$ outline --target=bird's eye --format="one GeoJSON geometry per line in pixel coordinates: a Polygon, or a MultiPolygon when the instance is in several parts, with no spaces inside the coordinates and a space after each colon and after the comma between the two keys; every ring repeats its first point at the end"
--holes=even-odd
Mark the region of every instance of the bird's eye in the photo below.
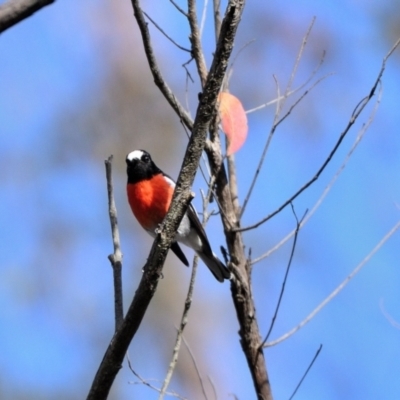
{"type": "Polygon", "coordinates": [[[142,157],[142,161],[146,163],[149,162],[150,158],[148,155],[143,155],[142,157]]]}

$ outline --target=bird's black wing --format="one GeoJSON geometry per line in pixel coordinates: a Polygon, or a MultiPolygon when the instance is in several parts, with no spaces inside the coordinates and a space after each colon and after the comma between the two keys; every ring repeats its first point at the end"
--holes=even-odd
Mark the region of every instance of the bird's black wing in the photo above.
{"type": "Polygon", "coordinates": [[[170,248],[179,259],[187,266],[189,266],[189,263],[185,255],[177,242],[173,242],[170,248]]]}
{"type": "Polygon", "coordinates": [[[193,206],[190,204],[187,211],[187,214],[191,224],[199,236],[203,245],[203,252],[204,252],[209,255],[212,256],[212,250],[205,232],[203,227],[201,223],[193,206]]]}
{"type": "Polygon", "coordinates": [[[202,244],[202,250],[197,252],[197,253],[213,274],[218,281],[222,282],[226,279],[231,279],[231,273],[227,268],[218,258],[212,251],[210,244],[207,238],[203,227],[200,222],[194,207],[190,205],[187,212],[189,219],[193,229],[197,232],[202,244]]]}

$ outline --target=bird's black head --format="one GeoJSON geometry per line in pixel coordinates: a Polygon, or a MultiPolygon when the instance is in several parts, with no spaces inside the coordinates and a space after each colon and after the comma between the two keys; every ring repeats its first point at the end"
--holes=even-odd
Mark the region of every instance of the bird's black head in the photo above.
{"type": "Polygon", "coordinates": [[[150,154],[144,150],[134,150],[127,155],[126,160],[127,167],[128,183],[136,183],[142,180],[146,180],[157,174],[161,172],[161,171],[154,163],[151,158],[150,154]]]}

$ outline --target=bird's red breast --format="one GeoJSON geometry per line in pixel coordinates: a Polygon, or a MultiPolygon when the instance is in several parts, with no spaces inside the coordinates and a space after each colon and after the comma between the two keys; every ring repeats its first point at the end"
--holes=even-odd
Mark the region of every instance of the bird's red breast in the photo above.
{"type": "Polygon", "coordinates": [[[173,194],[174,188],[165,179],[162,173],[155,175],[150,179],[144,180],[134,183],[128,183],[127,188],[127,193],[130,206],[134,214],[138,221],[144,229],[154,231],[160,223],[161,224],[169,208],[173,194]]]}

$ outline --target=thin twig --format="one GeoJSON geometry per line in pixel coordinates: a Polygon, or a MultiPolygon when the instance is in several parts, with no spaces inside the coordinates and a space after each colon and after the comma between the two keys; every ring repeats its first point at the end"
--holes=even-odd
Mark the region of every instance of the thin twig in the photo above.
{"type": "Polygon", "coordinates": [[[188,319],[188,315],[192,302],[194,286],[197,271],[198,261],[198,256],[194,256],[193,265],[191,277],[188,291],[184,305],[184,309],[182,315],[176,338],[171,361],[158,398],[159,400],[163,399],[169,385],[178,360],[179,352],[181,345],[184,330],[186,326],[188,319]]]}
{"type": "Polygon", "coordinates": [[[214,17],[215,35],[215,39],[217,43],[218,41],[218,40],[221,28],[221,20],[220,5],[221,1],[219,0],[213,0],[213,13],[214,17]]]}
{"type": "MultiPolygon", "coordinates": [[[[246,49],[257,40],[255,39],[251,39],[239,48],[239,49],[233,58],[231,63],[230,64],[230,69],[234,69],[233,68],[235,64],[242,52],[246,49]]],[[[248,113],[248,111],[245,112],[248,113]]]]}
{"type": "Polygon", "coordinates": [[[215,385],[213,381],[209,375],[207,377],[209,382],[211,386],[213,391],[214,399],[217,400],[218,398],[218,397],[215,385]]]}
{"type": "Polygon", "coordinates": [[[200,41],[202,37],[205,24],[207,12],[208,6],[208,0],[204,0],[202,15],[200,23],[199,34],[200,32],[200,41]]]}
{"type": "Polygon", "coordinates": [[[183,341],[188,351],[193,363],[196,370],[197,376],[198,376],[202,391],[203,395],[206,400],[208,399],[205,388],[204,381],[202,377],[196,360],[193,353],[184,336],[182,336],[183,341]]]}
{"type": "MultiPolygon", "coordinates": [[[[233,204],[234,211],[235,209],[237,219],[239,220],[240,212],[240,207],[238,189],[236,169],[235,158],[234,154],[232,154],[227,157],[227,164],[229,180],[229,187],[233,204]]],[[[226,139],[226,144],[228,147],[228,142],[226,139]]]]}
{"type": "MultiPolygon", "coordinates": [[[[210,121],[214,114],[218,96],[226,71],[229,58],[231,54],[236,33],[244,7],[244,0],[236,0],[234,5],[230,2],[222,25],[221,34],[203,92],[200,99],[192,132],[178,178],[170,208],[162,224],[162,228],[154,240],[151,251],[145,266],[143,275],[131,304],[121,325],[111,340],[93,381],[86,400],[105,400],[108,396],[111,387],[120,368],[129,345],[140,326],[144,316],[157,288],[167,254],[183,216],[192,198],[191,186],[193,182],[205,144],[210,121]]],[[[180,110],[174,96],[163,80],[158,68],[151,45],[148,28],[141,8],[139,0],[131,0],[135,16],[141,32],[146,55],[156,83],[183,120],[189,118],[185,110],[180,110]]],[[[191,119],[184,121],[187,126],[191,124],[191,119]]]]}
{"type": "Polygon", "coordinates": [[[305,378],[312,367],[314,363],[319,355],[321,351],[323,346],[321,344],[313,358],[310,364],[304,374],[300,381],[296,387],[294,391],[290,397],[289,400],[292,400],[300,387],[305,378]]]}
{"type": "Polygon", "coordinates": [[[197,21],[196,4],[196,0],[188,0],[188,18],[191,32],[190,36],[190,40],[192,47],[191,54],[195,60],[201,82],[201,86],[203,89],[207,78],[207,69],[203,51],[201,43],[201,35],[197,21]]]}
{"type": "Polygon", "coordinates": [[[301,224],[307,213],[307,209],[303,216],[300,221],[299,221],[293,205],[291,204],[292,211],[294,216],[296,220],[296,226],[294,238],[290,255],[282,285],[280,293],[274,314],[268,332],[260,346],[262,348],[267,341],[271,333],[275,323],[283,296],[289,272],[292,262],[297,242],[297,239],[301,224]]]}
{"type": "Polygon", "coordinates": [[[193,127],[193,121],[188,113],[181,104],[165,81],[161,73],[156,60],[151,42],[150,34],[139,0],[131,0],[136,20],[140,29],[145,52],[148,62],[150,70],[153,76],[154,82],[181,120],[191,132],[193,127]]]}
{"type": "MultiPolygon", "coordinates": [[[[236,171],[235,156],[236,155],[232,154],[227,156],[227,165],[229,181],[229,187],[231,194],[231,196],[235,211],[237,212],[237,217],[239,221],[240,207],[238,191],[237,176],[236,171]]],[[[227,137],[225,137],[225,142],[226,146],[225,150],[227,150],[229,145],[227,137]]]]}
{"type": "Polygon", "coordinates": [[[165,32],[145,11],[143,11],[143,13],[152,23],[164,36],[176,46],[180,49],[182,50],[190,53],[192,51],[180,45],[165,32]]]}
{"type": "MultiPolygon", "coordinates": [[[[309,84],[317,73],[322,65],[324,61],[325,57],[325,51],[324,51],[319,61],[319,62],[308,78],[299,86],[294,89],[287,92],[286,97],[289,97],[301,90],[309,84]]],[[[285,96],[283,94],[280,98],[276,98],[251,109],[246,110],[246,113],[249,114],[260,110],[282,100],[285,96]]],[[[326,78],[329,76],[333,75],[333,73],[329,73],[318,80],[321,80],[326,78]]]]}
{"type": "MultiPolygon", "coordinates": [[[[288,118],[293,111],[300,102],[320,83],[328,77],[332,75],[333,74],[328,74],[324,76],[315,81],[308,89],[304,91],[300,97],[296,100],[294,102],[289,108],[287,112],[278,120],[274,123],[273,129],[276,130],[277,127],[287,118],[288,118]]],[[[282,99],[285,96],[279,96],[278,98],[282,99]]]]}
{"type": "MultiPolygon", "coordinates": [[[[173,351],[173,355],[159,396],[159,400],[162,400],[170,382],[175,368],[177,363],[179,352],[181,345],[184,330],[187,324],[188,320],[188,314],[191,307],[193,297],[194,285],[196,277],[198,262],[198,256],[194,256],[192,272],[187,295],[185,300],[184,307],[179,328],[177,334],[175,344],[173,351]]],[[[209,204],[210,196],[212,195],[212,191],[209,189],[206,197],[202,193],[203,201],[203,219],[202,224],[205,229],[205,227],[211,214],[207,214],[207,209],[209,204]]],[[[211,180],[210,188],[213,181],[211,180]]]]}
{"type": "MultiPolygon", "coordinates": [[[[274,118],[274,126],[280,118],[280,114],[283,108],[291,90],[292,85],[297,73],[300,62],[303,56],[304,51],[313,26],[316,18],[314,16],[306,33],[303,38],[300,48],[290,75],[289,80],[286,86],[284,94],[283,93],[282,99],[279,92],[277,98],[281,99],[277,103],[277,107],[276,112],[274,118]]],[[[276,78],[274,77],[275,80],[277,84],[276,78]]],[[[277,83],[278,88],[279,90],[279,86],[277,83]]]]}
{"type": "Polygon", "coordinates": [[[111,155],[105,162],[107,185],[108,198],[109,214],[111,226],[114,251],[114,253],[109,255],[108,257],[111,263],[113,269],[114,291],[115,319],[115,330],[116,332],[123,320],[123,306],[122,283],[121,271],[122,269],[122,254],[120,244],[120,239],[118,227],[117,212],[113,192],[112,169],[112,164],[113,156],[111,155]]]}
{"type": "MultiPolygon", "coordinates": [[[[128,352],[126,359],[127,357],[128,366],[130,370],[139,380],[139,382],[131,382],[134,384],[142,384],[157,392],[161,392],[161,389],[149,383],[149,380],[146,380],[137,373],[133,368],[130,359],[128,352]]],[[[177,393],[175,392],[166,392],[165,394],[179,399],[182,400],[188,400],[187,398],[183,397],[177,393]]]]}
{"type": "Polygon", "coordinates": [[[293,68],[289,80],[287,87],[286,85],[285,95],[284,96],[286,100],[287,96],[287,93],[289,93],[293,84],[293,82],[297,73],[300,62],[303,56],[303,54],[307,44],[307,42],[316,19],[316,17],[314,16],[308,28],[304,37],[298,54],[293,68]]]}
{"type": "MultiPolygon", "coordinates": [[[[359,131],[357,136],[352,146],[347,154],[344,159],[342,163],[328,184],[325,188],[321,195],[307,215],[304,219],[301,224],[300,229],[306,224],[320,206],[338,178],[345,168],[352,155],[360,143],[368,129],[372,123],[374,119],[382,99],[382,87],[381,87],[375,104],[373,110],[372,110],[368,119],[363,125],[359,131]]],[[[295,233],[295,228],[285,237],[278,243],[272,248],[262,255],[258,257],[251,261],[252,266],[253,265],[268,257],[277,250],[289,240],[295,233]]]]}
{"type": "Polygon", "coordinates": [[[190,79],[193,84],[194,82],[194,80],[191,75],[187,67],[187,65],[191,63],[193,60],[193,58],[190,58],[189,60],[182,64],[182,66],[185,70],[186,74],[186,76],[185,93],[186,103],[189,110],[188,100],[187,98],[188,96],[188,80],[190,79]]]}
{"type": "Polygon", "coordinates": [[[400,330],[400,322],[396,321],[388,312],[385,308],[383,299],[381,299],[380,304],[380,308],[384,316],[389,322],[393,327],[400,330]]]}
{"type": "Polygon", "coordinates": [[[372,250],[356,267],[334,291],[326,298],[301,322],[295,327],[291,330],[274,341],[268,342],[263,347],[270,347],[278,344],[285,340],[291,336],[299,330],[314,318],[316,314],[322,310],[334,297],[338,295],[351,280],[368,262],[372,257],[386,242],[400,227],[400,220],[380,241],[372,250]]]}
{"type": "Polygon", "coordinates": [[[37,11],[46,6],[51,4],[56,0],[10,0],[0,5],[0,33],[29,17],[37,11]]]}
{"type": "Polygon", "coordinates": [[[186,17],[188,17],[188,14],[173,0],[169,0],[175,7],[176,9],[186,17]]]}
{"type": "Polygon", "coordinates": [[[266,217],[256,223],[243,228],[236,228],[236,231],[240,231],[242,232],[254,229],[266,222],[285,208],[297,197],[317,180],[331,160],[340,146],[343,140],[358,118],[361,113],[365,108],[373,97],[378,86],[380,84],[381,78],[385,69],[387,60],[400,43],[400,38],[383,60],[381,68],[375,81],[369,93],[355,108],[345,128],[340,135],[335,145],[328,156],[314,176],[277,209],[266,217]]]}
{"type": "Polygon", "coordinates": [[[298,54],[283,96],[281,96],[279,83],[274,75],[274,78],[277,90],[277,99],[273,123],[265,145],[256,170],[253,177],[252,181],[242,206],[240,217],[242,217],[252,193],[260,172],[265,160],[266,155],[269,149],[270,144],[278,126],[290,115],[293,110],[313,88],[315,88],[325,77],[318,80],[312,85],[310,89],[306,90],[300,98],[291,106],[286,114],[281,118],[280,116],[285,103],[291,92],[291,88],[298,69],[299,64],[304,52],[306,44],[316,18],[314,17],[304,37],[298,54]]]}
{"type": "MultiPolygon", "coordinates": [[[[216,177],[216,193],[221,213],[220,214],[224,229],[229,257],[228,267],[232,274],[231,283],[231,293],[240,327],[239,332],[241,346],[246,358],[253,382],[256,395],[259,400],[272,400],[272,392],[263,351],[260,348],[261,340],[252,292],[251,279],[244,250],[243,238],[241,234],[234,232],[232,228],[238,226],[237,213],[234,209],[220,146],[218,134],[214,135],[217,130],[213,125],[210,135],[216,142],[208,141],[205,149],[213,175],[216,177]]],[[[221,36],[223,31],[222,27],[221,36]]]]}
{"type": "MultiPolygon", "coordinates": [[[[246,209],[248,202],[249,201],[255,185],[263,164],[268,150],[274,134],[277,127],[277,123],[276,119],[279,114],[280,105],[280,101],[276,102],[276,107],[273,125],[271,129],[269,134],[261,156],[257,167],[255,172],[247,194],[244,200],[240,215],[240,219],[242,217],[246,209]]],[[[280,88],[275,76],[274,75],[275,85],[276,83],[277,97],[279,99],[284,99],[280,95],[280,88]]]]}

